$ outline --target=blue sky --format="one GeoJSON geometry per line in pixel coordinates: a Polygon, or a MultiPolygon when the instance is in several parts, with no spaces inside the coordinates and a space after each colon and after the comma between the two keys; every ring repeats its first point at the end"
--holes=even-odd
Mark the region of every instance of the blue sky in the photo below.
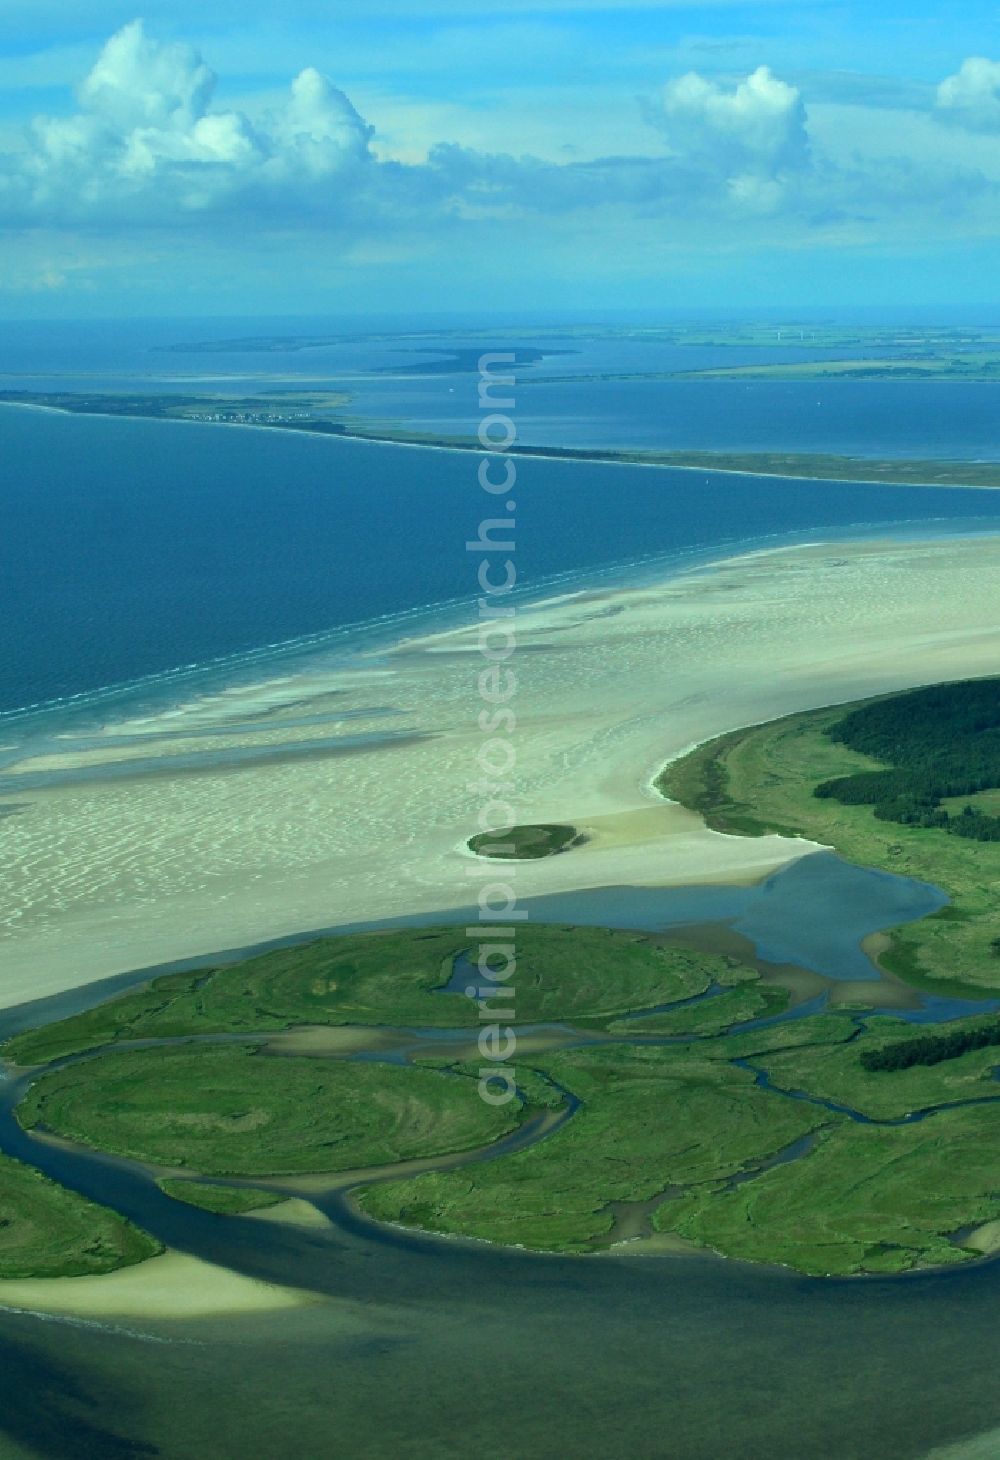
{"type": "Polygon", "coordinates": [[[1000,8],[982,3],[840,4],[834,0],[610,3],[569,0],[290,0],[277,21],[258,0],[149,0],[141,10],[117,0],[6,0],[0,15],[0,315],[19,316],[325,312],[408,309],[668,309],[673,306],[949,304],[996,301],[1000,243],[1000,8]]]}

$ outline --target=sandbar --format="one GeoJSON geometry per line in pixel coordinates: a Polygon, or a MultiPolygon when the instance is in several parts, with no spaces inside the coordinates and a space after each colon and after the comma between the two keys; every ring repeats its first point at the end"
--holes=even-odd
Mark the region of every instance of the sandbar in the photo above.
{"type": "Polygon", "coordinates": [[[941,1448],[936,1448],[925,1456],[923,1460],[995,1460],[1000,1451],[1000,1428],[995,1428],[979,1435],[941,1448]]]}
{"type": "Polygon", "coordinates": [[[307,1292],[260,1281],[173,1250],[142,1263],[104,1275],[66,1278],[20,1279],[0,1282],[0,1307],[97,1319],[132,1318],[186,1319],[242,1313],[258,1313],[298,1307],[322,1300],[307,1292]]]}
{"type": "MultiPolygon", "coordinates": [[[[25,755],[9,775],[27,788],[2,798],[19,809],[0,820],[0,1007],[131,970],[316,929],[459,909],[474,903],[488,867],[465,847],[482,806],[478,677],[483,667],[470,600],[470,627],[408,640],[347,670],[323,663],[113,727],[89,750],[47,748],[45,759],[25,755]],[[154,776],[116,779],[114,764],[138,754],[159,759],[154,776]],[[184,773],[191,750],[219,752],[219,767],[184,773]],[[253,747],[269,753],[236,765],[226,751],[253,747]],[[376,734],[390,727],[404,737],[387,745],[376,734]],[[313,753],[294,753],[306,734],[313,753]]],[[[719,732],[808,708],[932,681],[998,672],[1000,576],[996,537],[824,544],[747,554],[639,586],[567,594],[518,610],[515,765],[510,798],[518,821],[572,823],[586,833],[587,844],[557,857],[497,867],[497,877],[514,883],[520,898],[596,887],[754,881],[816,848],[810,842],[729,837],[708,831],[697,816],[660,800],[650,783],[666,761],[719,732]]]]}

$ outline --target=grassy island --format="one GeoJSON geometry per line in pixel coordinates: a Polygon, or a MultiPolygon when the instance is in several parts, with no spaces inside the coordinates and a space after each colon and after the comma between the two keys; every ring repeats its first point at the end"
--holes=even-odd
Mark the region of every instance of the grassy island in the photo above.
{"type": "Polygon", "coordinates": [[[524,824],[514,826],[501,832],[478,834],[469,839],[468,848],[478,855],[497,860],[532,860],[558,854],[582,843],[584,839],[574,826],[563,824],[524,824]]]}
{"type": "MultiPolygon", "coordinates": [[[[775,1262],[818,1275],[903,1271],[915,1266],[959,1263],[971,1255],[950,1239],[961,1227],[987,1223],[1000,1209],[996,1191],[995,1141],[1000,1133],[1000,1105],[945,1109],[914,1125],[862,1124],[816,1100],[793,1099],[758,1085],[756,1070],[733,1066],[719,1049],[637,1049],[566,1053],[546,1065],[583,1100],[583,1111],[547,1141],[494,1163],[371,1186],[361,1193],[362,1204],[373,1216],[429,1229],[572,1253],[599,1250],[615,1242],[619,1220],[641,1203],[654,1229],[731,1256],[775,1262]]],[[[853,1069],[858,1057],[845,1040],[821,1051],[853,1069]]],[[[808,1082],[817,1047],[806,1043],[794,1051],[808,1082]]]]}
{"type": "MultiPolygon", "coordinates": [[[[817,1274],[889,1273],[972,1260],[1000,1219],[994,1153],[1000,1130],[995,1019],[983,1015],[947,1025],[947,1048],[930,1049],[935,1032],[861,1009],[794,1017],[793,991],[752,965],[643,934],[533,925],[516,929],[518,963],[502,1025],[532,1024],[512,1057],[517,1096],[500,1108],[479,1098],[481,994],[464,928],[430,928],[328,938],[224,967],[160,978],[82,1014],[9,1040],[3,1053],[35,1068],[17,1114],[22,1126],[143,1163],[168,1195],[227,1218],[275,1202],[267,1183],[297,1174],[344,1173],[370,1216],[427,1231],[576,1254],[601,1251],[640,1234],[817,1274]]],[[[49,1200],[110,1224],[119,1244],[99,1251],[106,1268],[153,1253],[156,1244],[20,1166],[18,1177],[49,1200]]],[[[964,854],[989,854],[990,847],[931,829],[917,830],[964,854]]],[[[821,733],[824,755],[856,755],[821,733]]],[[[716,803],[728,791],[715,772],[708,780],[716,803]]],[[[839,804],[812,798],[826,815],[839,804]]],[[[43,1271],[28,1260],[11,1272],[43,1271]]]]}
{"type": "Polygon", "coordinates": [[[70,1277],[101,1274],[138,1263],[163,1251],[159,1243],[117,1214],[57,1185],[33,1168],[0,1155],[0,1280],[33,1277],[70,1277]]]}
{"type": "Polygon", "coordinates": [[[51,1072],[34,1084],[17,1112],[24,1128],[40,1126],[70,1140],[145,1163],[169,1167],[188,1167],[207,1175],[277,1175],[383,1165],[488,1145],[516,1127],[524,1106],[519,1099],[499,1109],[478,1098],[475,1079],[423,1068],[304,1058],[269,1058],[233,1045],[206,1045],[196,1050],[168,1048],[112,1052],[51,1072]]]}
{"type": "MultiPolygon", "coordinates": [[[[281,1031],[297,1026],[420,1026],[475,1029],[481,1020],[478,1004],[465,993],[477,975],[473,968],[449,991],[456,960],[468,951],[470,941],[462,928],[448,927],[347,935],[269,952],[228,967],[163,977],[78,1015],[10,1038],[0,1049],[3,1056],[21,1066],[44,1065],[73,1054],[130,1040],[281,1031]]],[[[520,1023],[564,1019],[600,1028],[623,1014],[689,998],[739,976],[730,959],[679,948],[656,936],[591,928],[531,926],[517,930],[517,1016],[520,1023]]]]}
{"type": "Polygon", "coordinates": [[[546,1141],[497,1162],[372,1186],[362,1192],[363,1207],[377,1217],[445,1232],[557,1251],[584,1252],[605,1247],[614,1239],[617,1203],[644,1203],[674,1190],[722,1182],[776,1154],[829,1119],[825,1111],[758,1092],[751,1073],[688,1049],[632,1048],[565,1052],[546,1061],[546,1069],[583,1102],[576,1116],[546,1141]]]}
{"type": "Polygon", "coordinates": [[[284,1203],[287,1199],[284,1194],[272,1193],[257,1187],[242,1187],[212,1184],[181,1178],[162,1178],[157,1185],[169,1196],[194,1207],[224,1216],[241,1215],[265,1210],[284,1203]]]}

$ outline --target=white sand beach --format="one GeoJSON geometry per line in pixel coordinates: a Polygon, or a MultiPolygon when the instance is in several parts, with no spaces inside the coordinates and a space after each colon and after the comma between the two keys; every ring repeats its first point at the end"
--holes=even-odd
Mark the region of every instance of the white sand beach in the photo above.
{"type": "Polygon", "coordinates": [[[307,1292],[257,1280],[182,1253],[169,1251],[142,1263],[104,1275],[82,1277],[8,1280],[0,1282],[0,1306],[93,1319],[150,1318],[189,1319],[217,1315],[275,1311],[324,1301],[307,1292]]]}
{"type": "MultiPolygon", "coordinates": [[[[92,751],[24,759],[11,771],[26,778],[16,813],[0,818],[0,1005],[7,1006],[131,969],[327,926],[463,907],[473,902],[488,875],[463,844],[478,829],[481,660],[474,628],[401,643],[394,653],[348,672],[323,669],[204,699],[164,715],[125,725],[92,751]],[[27,778],[42,772],[69,778],[40,787],[27,778]],[[390,731],[397,739],[358,744],[390,731]]],[[[563,596],[518,615],[516,764],[510,796],[520,820],[568,820],[588,833],[588,844],[565,855],[501,870],[522,897],[588,887],[755,879],[813,848],[808,843],[730,838],[708,832],[695,816],[659,800],[649,782],[666,761],[707,736],[792,711],[924,682],[1000,670],[1000,555],[994,538],[818,545],[739,557],[650,586],[563,596]]]]}

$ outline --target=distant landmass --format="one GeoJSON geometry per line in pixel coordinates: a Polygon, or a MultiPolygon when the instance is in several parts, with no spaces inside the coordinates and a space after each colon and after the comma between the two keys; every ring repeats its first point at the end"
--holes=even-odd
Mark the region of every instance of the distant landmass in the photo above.
{"type": "MultiPolygon", "coordinates": [[[[444,450],[480,451],[481,447],[473,436],[452,436],[381,426],[376,428],[342,413],[352,400],[348,392],[275,390],[248,397],[169,395],[138,395],[0,390],[0,404],[31,405],[73,413],[185,420],[210,424],[266,427],[444,450]]],[[[549,459],[629,464],[744,475],[839,482],[1000,489],[1000,462],[874,458],[817,453],[579,448],[522,443],[509,446],[507,454],[549,459]]]]}
{"type": "MultiPolygon", "coordinates": [[[[157,352],[190,354],[267,353],[282,354],[370,340],[370,336],[321,335],[285,336],[274,335],[179,343],[154,347],[157,352]]],[[[478,373],[483,355],[496,351],[496,343],[492,341],[488,344],[468,344],[439,350],[432,346],[406,347],[401,353],[444,357],[407,364],[382,365],[374,367],[367,373],[383,375],[387,374],[422,375],[478,373]]],[[[519,368],[532,365],[551,356],[578,353],[568,349],[544,349],[532,346],[512,346],[506,343],[504,348],[513,356],[512,366],[519,368]]]]}

